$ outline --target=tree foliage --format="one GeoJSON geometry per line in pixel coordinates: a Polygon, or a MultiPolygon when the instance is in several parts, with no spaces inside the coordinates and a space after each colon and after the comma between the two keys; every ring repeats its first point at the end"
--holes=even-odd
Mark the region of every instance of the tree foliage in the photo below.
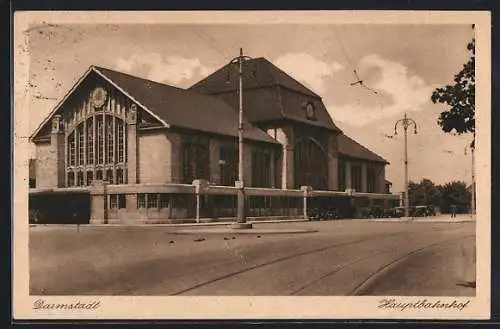
{"type": "Polygon", "coordinates": [[[428,179],[423,179],[419,182],[409,182],[408,192],[409,191],[410,204],[414,206],[425,205],[439,207],[442,213],[449,213],[451,205],[456,205],[461,212],[466,212],[471,203],[471,191],[468,190],[465,182],[454,181],[443,185],[437,185],[428,179]]]}
{"type": "Polygon", "coordinates": [[[432,103],[443,103],[449,106],[448,110],[441,112],[438,122],[443,131],[448,133],[453,132],[460,134],[469,132],[474,134],[475,130],[475,38],[466,47],[470,51],[471,56],[468,62],[464,64],[462,69],[454,78],[454,83],[434,90],[431,97],[432,103]]]}
{"type": "Polygon", "coordinates": [[[441,195],[441,212],[449,212],[451,205],[455,205],[460,209],[466,209],[470,205],[471,201],[471,193],[464,182],[454,181],[455,182],[448,183],[440,187],[441,195]]]}
{"type": "Polygon", "coordinates": [[[431,180],[423,178],[419,183],[410,182],[408,187],[411,204],[416,205],[429,205],[440,206],[441,199],[440,190],[431,180]]]}

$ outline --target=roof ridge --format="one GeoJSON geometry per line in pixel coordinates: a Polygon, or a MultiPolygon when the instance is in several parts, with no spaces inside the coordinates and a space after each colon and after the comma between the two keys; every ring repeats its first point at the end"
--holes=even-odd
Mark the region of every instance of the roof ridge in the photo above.
{"type": "Polygon", "coordinates": [[[172,85],[165,83],[160,82],[149,79],[139,76],[109,68],[100,66],[92,65],[95,69],[112,71],[112,72],[124,75],[134,78],[161,85],[180,90],[189,91],[188,89],[183,88],[172,85]]]}
{"type": "MultiPolygon", "coordinates": [[[[190,95],[198,97],[201,99],[208,99],[212,101],[213,102],[221,102],[220,100],[210,95],[203,94],[189,88],[183,88],[168,84],[159,82],[145,78],[135,75],[116,70],[103,67],[94,66],[97,70],[102,69],[110,71],[127,76],[128,77],[144,81],[152,83],[162,87],[166,87],[190,94],[190,95]]],[[[221,103],[225,104],[224,102],[221,103]]]]}
{"type": "MultiPolygon", "coordinates": [[[[319,95],[299,81],[294,78],[293,77],[278,66],[273,63],[267,59],[263,57],[262,56],[263,61],[268,65],[272,65],[278,72],[284,74],[287,78],[296,83],[307,90],[308,91],[314,96],[320,99],[322,99],[320,95],[319,95]]],[[[277,84],[286,88],[286,86],[284,86],[276,80],[276,84],[277,84]]],[[[272,74],[273,79],[277,80],[274,74],[272,74]]]]}

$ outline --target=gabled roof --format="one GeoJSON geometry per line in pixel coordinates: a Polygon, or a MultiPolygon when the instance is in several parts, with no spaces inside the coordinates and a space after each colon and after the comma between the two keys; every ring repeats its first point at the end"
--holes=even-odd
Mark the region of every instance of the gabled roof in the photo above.
{"type": "MultiPolygon", "coordinates": [[[[341,131],[333,122],[319,95],[309,89],[264,58],[257,58],[245,62],[243,72],[244,106],[245,116],[253,123],[260,123],[280,119],[288,119],[336,131],[341,131]],[[305,116],[305,106],[307,102],[312,102],[316,110],[316,120],[307,120],[305,116]]],[[[211,95],[223,100],[234,107],[238,105],[238,71],[236,65],[228,64],[211,74],[189,88],[189,89],[202,94],[211,95]]]]}
{"type": "MultiPolygon", "coordinates": [[[[238,132],[238,112],[227,104],[213,97],[202,95],[192,91],[152,81],[116,71],[100,67],[95,68],[118,85],[126,92],[131,95],[139,101],[148,109],[170,125],[170,126],[197,130],[207,132],[233,136],[237,136],[238,132]]],[[[277,142],[260,129],[252,125],[244,117],[244,137],[249,139],[275,143],[277,142]]]]}
{"type": "MultiPolygon", "coordinates": [[[[252,59],[244,62],[243,77],[245,88],[250,88],[274,86],[280,86],[317,98],[322,98],[263,57],[252,59]]],[[[201,93],[208,94],[236,91],[238,86],[238,69],[236,65],[232,64],[228,64],[188,88],[201,93]]]]}
{"type": "Polygon", "coordinates": [[[366,160],[388,164],[390,163],[383,158],[371,151],[365,147],[344,134],[340,134],[338,142],[339,153],[346,157],[358,159],[366,160]]]}
{"type": "MultiPolygon", "coordinates": [[[[144,110],[156,118],[166,127],[177,127],[236,137],[238,133],[238,113],[235,109],[223,102],[213,97],[201,95],[195,92],[152,81],[102,67],[93,66],[89,69],[99,75],[134,101],[144,110]]],[[[244,119],[244,137],[248,139],[273,143],[278,143],[260,129],[250,124],[249,120],[244,119]]],[[[63,102],[58,105],[59,109],[63,102]]],[[[78,84],[84,79],[80,79],[78,84]]],[[[56,108],[52,114],[58,109],[56,108]]]]}

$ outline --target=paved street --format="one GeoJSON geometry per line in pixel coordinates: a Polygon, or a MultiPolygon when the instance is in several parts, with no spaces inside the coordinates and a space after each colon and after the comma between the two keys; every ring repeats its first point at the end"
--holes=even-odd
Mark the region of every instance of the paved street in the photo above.
{"type": "Polygon", "coordinates": [[[206,229],[195,234],[178,234],[179,228],[160,226],[110,227],[82,226],[77,230],[76,226],[36,226],[30,228],[30,294],[63,295],[430,295],[474,295],[476,290],[465,282],[475,281],[475,222],[380,222],[365,220],[341,220],[337,221],[255,224],[261,233],[233,234],[221,230],[212,232],[206,229]],[[276,234],[277,228],[317,230],[317,232],[290,234],[276,234]]]}

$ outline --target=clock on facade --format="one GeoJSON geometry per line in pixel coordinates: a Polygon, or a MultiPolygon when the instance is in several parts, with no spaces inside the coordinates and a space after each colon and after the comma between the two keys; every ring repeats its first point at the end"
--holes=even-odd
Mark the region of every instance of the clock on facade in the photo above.
{"type": "Polygon", "coordinates": [[[309,102],[305,105],[306,118],[309,119],[315,119],[315,109],[313,104],[309,102]]]}
{"type": "Polygon", "coordinates": [[[93,106],[96,108],[101,108],[105,103],[107,99],[107,91],[102,87],[98,87],[94,89],[91,96],[93,106]]]}

